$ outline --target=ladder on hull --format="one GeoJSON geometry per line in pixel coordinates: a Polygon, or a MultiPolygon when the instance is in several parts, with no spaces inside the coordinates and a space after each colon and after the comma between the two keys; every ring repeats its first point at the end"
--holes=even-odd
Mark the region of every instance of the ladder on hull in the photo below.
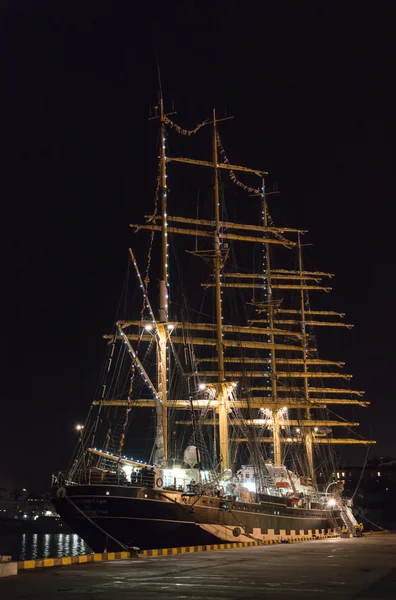
{"type": "Polygon", "coordinates": [[[360,528],[359,527],[358,523],[352,512],[351,508],[347,506],[343,506],[341,510],[341,517],[344,524],[349,534],[356,535],[356,531],[360,528]]]}

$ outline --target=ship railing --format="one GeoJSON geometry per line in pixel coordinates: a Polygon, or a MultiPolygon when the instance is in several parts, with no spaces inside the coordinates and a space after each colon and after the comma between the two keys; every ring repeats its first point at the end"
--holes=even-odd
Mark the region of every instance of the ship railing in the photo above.
{"type": "Polygon", "coordinates": [[[169,490],[173,490],[183,492],[193,492],[193,486],[190,481],[185,480],[187,479],[170,476],[164,476],[163,481],[162,489],[169,490]]]}
{"type": "Polygon", "coordinates": [[[76,485],[76,483],[71,476],[70,472],[68,471],[58,471],[60,472],[53,473],[52,476],[52,481],[51,483],[52,487],[60,487],[66,485],[70,486],[71,485],[76,485]]]}
{"type": "Polygon", "coordinates": [[[155,479],[155,473],[150,471],[146,472],[138,471],[132,473],[129,479],[123,471],[107,471],[93,468],[91,469],[85,469],[75,470],[72,474],[68,471],[54,473],[52,476],[52,487],[60,487],[65,485],[69,486],[76,485],[113,485],[129,487],[136,486],[154,487],[155,479]]]}
{"type": "MultiPolygon", "coordinates": [[[[218,490],[218,486],[214,483],[202,483],[189,479],[174,477],[170,475],[168,476],[164,476],[162,485],[158,486],[158,484],[155,486],[164,490],[173,491],[177,491],[190,494],[212,496],[217,496],[216,491],[218,490]]],[[[234,499],[237,496],[230,495],[229,497],[234,499]]]]}

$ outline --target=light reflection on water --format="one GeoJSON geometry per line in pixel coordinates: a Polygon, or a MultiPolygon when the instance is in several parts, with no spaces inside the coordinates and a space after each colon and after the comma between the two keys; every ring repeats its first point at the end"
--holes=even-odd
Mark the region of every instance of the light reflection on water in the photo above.
{"type": "Polygon", "coordinates": [[[58,558],[64,556],[73,556],[92,553],[88,545],[76,534],[66,534],[62,533],[50,534],[25,533],[23,534],[14,534],[0,535],[0,554],[8,555],[12,555],[13,560],[24,560],[46,558],[58,558]]]}
{"type": "Polygon", "coordinates": [[[46,533],[48,534],[44,534],[44,552],[43,556],[45,557],[49,554],[50,542],[50,534],[46,533]]]}

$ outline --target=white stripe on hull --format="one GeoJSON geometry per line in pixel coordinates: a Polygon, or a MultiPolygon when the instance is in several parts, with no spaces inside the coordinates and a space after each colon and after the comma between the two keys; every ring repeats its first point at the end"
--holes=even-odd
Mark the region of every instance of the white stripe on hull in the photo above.
{"type": "Polygon", "coordinates": [[[219,538],[223,541],[230,542],[248,542],[257,541],[258,538],[255,538],[255,536],[245,534],[243,528],[238,526],[233,527],[214,524],[204,524],[200,523],[199,527],[203,529],[209,533],[219,538]],[[239,531],[238,535],[234,535],[238,532],[239,531]]]}
{"type": "Polygon", "coordinates": [[[291,540],[297,537],[300,539],[310,539],[314,536],[317,538],[322,538],[328,535],[335,535],[336,533],[335,529],[317,529],[313,530],[309,529],[306,533],[296,535],[296,531],[291,529],[288,535],[285,529],[280,529],[279,534],[275,534],[275,529],[268,529],[268,533],[263,534],[260,528],[254,528],[252,534],[246,534],[241,527],[233,527],[220,525],[206,524],[200,523],[199,527],[210,533],[225,542],[241,542],[264,541],[274,541],[291,540]],[[238,532],[236,530],[240,531],[240,535],[234,535],[238,532]]]}

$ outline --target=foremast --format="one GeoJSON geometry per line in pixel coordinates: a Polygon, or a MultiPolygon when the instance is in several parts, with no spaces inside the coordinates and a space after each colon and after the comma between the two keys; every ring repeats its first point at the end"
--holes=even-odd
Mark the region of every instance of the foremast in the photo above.
{"type": "Polygon", "coordinates": [[[166,466],[168,455],[168,415],[167,372],[168,300],[169,295],[168,266],[168,242],[167,219],[167,198],[168,190],[167,186],[166,159],[166,133],[164,108],[162,94],[160,100],[160,171],[159,175],[160,179],[160,186],[161,206],[160,210],[161,216],[161,270],[159,308],[159,321],[156,328],[157,334],[157,378],[158,394],[160,405],[157,411],[157,438],[156,442],[157,450],[162,449],[160,461],[162,466],[166,466]]]}

